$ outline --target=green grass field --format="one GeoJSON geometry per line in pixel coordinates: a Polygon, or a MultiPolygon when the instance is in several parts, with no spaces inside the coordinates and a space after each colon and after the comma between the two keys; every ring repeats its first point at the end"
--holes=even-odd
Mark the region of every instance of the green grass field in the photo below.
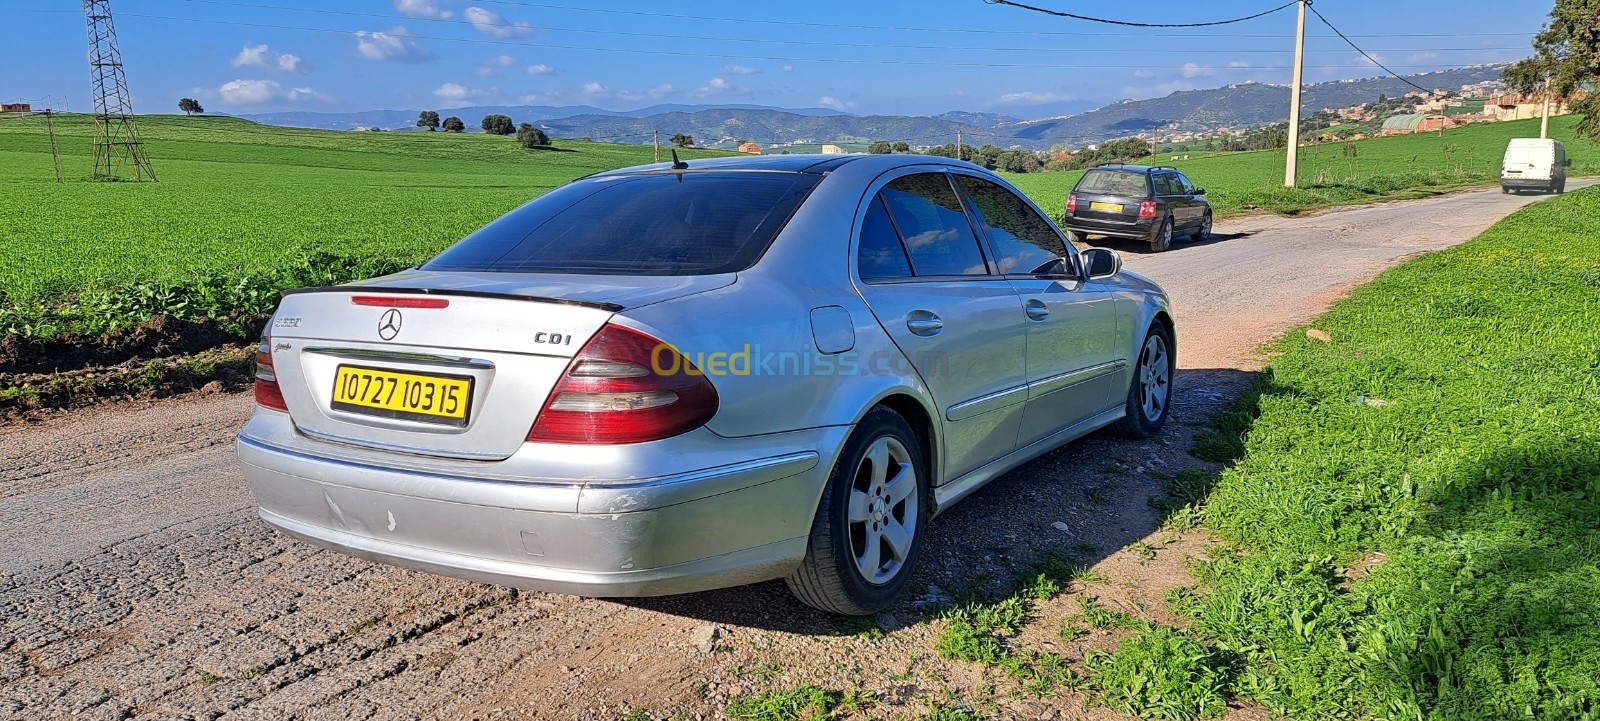
{"type": "MultiPolygon", "coordinates": [[[[88,180],[91,127],[85,115],[67,115],[55,121],[67,183],[55,183],[43,118],[0,118],[0,248],[0,332],[42,337],[69,330],[93,333],[146,319],[155,312],[185,316],[267,312],[281,286],[348,281],[418,262],[520,203],[573,178],[604,169],[650,162],[652,150],[644,146],[558,141],[554,150],[526,151],[505,137],[432,133],[358,133],[279,128],[223,117],[145,116],[139,119],[160,183],[109,183],[88,180]]],[[[1491,181],[1507,139],[1537,132],[1531,121],[1468,127],[1445,136],[1406,136],[1353,143],[1353,158],[1336,145],[1302,151],[1308,187],[1289,192],[1278,187],[1283,160],[1279,153],[1238,153],[1174,162],[1210,191],[1220,217],[1258,209],[1280,212],[1417,194],[1491,181]]],[[[1043,173],[1011,177],[1046,209],[1058,214],[1078,173],[1043,173]]],[[[1583,142],[1568,144],[1578,172],[1600,172],[1600,149],[1583,142]]],[[[1573,118],[1556,118],[1555,136],[1570,140],[1573,118]]],[[[686,159],[726,153],[689,150],[686,159]]]]}
{"type": "MultiPolygon", "coordinates": [[[[1218,154],[1188,153],[1190,160],[1173,160],[1173,153],[1157,156],[1157,162],[1179,168],[1199,186],[1205,187],[1218,217],[1258,211],[1295,213],[1323,207],[1418,196],[1457,188],[1497,182],[1503,152],[1512,137],[1538,137],[1538,120],[1476,124],[1445,132],[1443,138],[1436,134],[1405,135],[1300,148],[1299,187],[1293,190],[1282,188],[1286,155],[1281,150],[1218,154]]],[[[1082,171],[1073,172],[1007,175],[1008,179],[1053,215],[1063,212],[1066,197],[1082,171]]],[[[1576,116],[1552,117],[1552,136],[1564,142],[1574,163],[1573,175],[1600,174],[1600,145],[1573,138],[1576,116]]]]}
{"type": "Polygon", "coordinates": [[[1293,718],[1580,719],[1600,714],[1600,410],[1600,190],[1586,190],[1525,208],[1467,244],[1404,264],[1360,288],[1313,323],[1332,343],[1291,332],[1249,403],[1195,449],[1200,455],[1238,459],[1217,484],[1203,513],[1208,526],[1239,548],[1200,568],[1199,597],[1182,609],[1193,621],[1184,633],[1236,658],[1231,692],[1293,718]]]}

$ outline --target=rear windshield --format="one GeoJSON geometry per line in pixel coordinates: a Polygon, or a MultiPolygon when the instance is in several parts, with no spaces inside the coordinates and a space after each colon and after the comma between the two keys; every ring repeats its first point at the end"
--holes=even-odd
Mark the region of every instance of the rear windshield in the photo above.
{"type": "Polygon", "coordinates": [[[679,174],[645,174],[601,178],[569,184],[536,199],[483,227],[422,266],[425,270],[678,276],[737,272],[751,267],[818,181],[818,176],[799,173],[747,172],[690,172],[679,174]]]}
{"type": "Polygon", "coordinates": [[[1087,193],[1144,197],[1150,193],[1145,174],[1125,171],[1090,170],[1081,178],[1076,192],[1087,193]]]}

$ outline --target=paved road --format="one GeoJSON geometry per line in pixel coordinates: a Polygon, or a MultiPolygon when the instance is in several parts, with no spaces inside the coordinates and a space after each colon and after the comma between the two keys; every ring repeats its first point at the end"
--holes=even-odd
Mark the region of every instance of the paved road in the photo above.
{"type": "MultiPolygon", "coordinates": [[[[468,717],[613,718],[638,705],[703,715],[752,683],[810,682],[867,687],[887,703],[910,694],[907,675],[931,694],[964,673],[927,657],[927,624],[912,625],[877,641],[833,638],[829,619],[790,602],[779,584],[629,604],[516,592],[364,563],[286,539],[260,525],[232,454],[231,437],[251,408],[248,396],[220,394],[81,413],[29,427],[0,428],[0,717],[359,718],[468,717]],[[777,661],[783,670],[727,682],[732,666],[777,661]]],[[[1128,251],[1128,267],[1161,281],[1175,299],[1181,342],[1180,416],[1166,439],[1151,445],[1091,437],[1014,472],[936,523],[916,585],[929,588],[917,598],[938,598],[938,585],[1003,572],[1016,547],[1100,547],[1110,569],[1114,551],[1154,530],[1156,522],[1144,502],[1158,486],[1144,466],[1180,466],[1195,419],[1239,390],[1258,344],[1311,317],[1346,290],[1410,255],[1462,242],[1533,197],[1503,196],[1496,190],[1330,212],[1307,218],[1246,218],[1218,225],[1219,240],[1151,255],[1128,251]],[[1084,488],[1099,488],[1112,505],[1085,509],[1084,488]]],[[[1067,695],[1056,712],[1100,714],[1067,695]]],[[[915,597],[893,613],[916,618],[915,597]]],[[[1142,561],[1128,565],[1131,574],[1154,574],[1142,561]]]]}

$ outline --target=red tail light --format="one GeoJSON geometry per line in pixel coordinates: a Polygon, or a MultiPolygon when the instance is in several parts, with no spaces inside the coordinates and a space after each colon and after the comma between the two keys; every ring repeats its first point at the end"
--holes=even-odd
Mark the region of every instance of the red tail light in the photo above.
{"type": "Polygon", "coordinates": [[[1076,212],[1078,199],[1075,193],[1071,193],[1068,197],[1066,205],[1066,210],[1068,213],[1072,213],[1076,212]]]}
{"type": "Polygon", "coordinates": [[[578,353],[551,394],[526,440],[531,441],[588,444],[636,443],[671,437],[704,425],[715,413],[720,402],[713,386],[697,368],[677,350],[642,332],[616,325],[606,325],[578,353]]]}
{"type": "Polygon", "coordinates": [[[1144,201],[1140,203],[1139,217],[1143,219],[1154,218],[1157,211],[1157,203],[1153,201],[1144,201]]]}
{"type": "Polygon", "coordinates": [[[255,401],[260,406],[274,410],[287,412],[287,406],[276,378],[271,353],[270,336],[263,339],[256,352],[256,378],[254,386],[255,401]]]}

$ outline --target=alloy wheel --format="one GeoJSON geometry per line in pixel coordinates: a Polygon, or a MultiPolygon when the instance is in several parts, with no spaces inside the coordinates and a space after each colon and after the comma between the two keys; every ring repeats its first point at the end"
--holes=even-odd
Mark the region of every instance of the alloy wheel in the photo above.
{"type": "Polygon", "coordinates": [[[1148,421],[1155,421],[1160,419],[1166,411],[1170,392],[1171,376],[1170,363],[1165,341],[1159,333],[1152,333],[1147,339],[1141,352],[1139,362],[1140,402],[1143,414],[1148,421]]]}
{"type": "Polygon", "coordinates": [[[908,560],[917,529],[918,501],[916,470],[908,450],[899,440],[885,435],[874,441],[863,456],[857,468],[848,501],[848,527],[852,556],[863,579],[872,584],[883,584],[892,580],[908,560]]]}

